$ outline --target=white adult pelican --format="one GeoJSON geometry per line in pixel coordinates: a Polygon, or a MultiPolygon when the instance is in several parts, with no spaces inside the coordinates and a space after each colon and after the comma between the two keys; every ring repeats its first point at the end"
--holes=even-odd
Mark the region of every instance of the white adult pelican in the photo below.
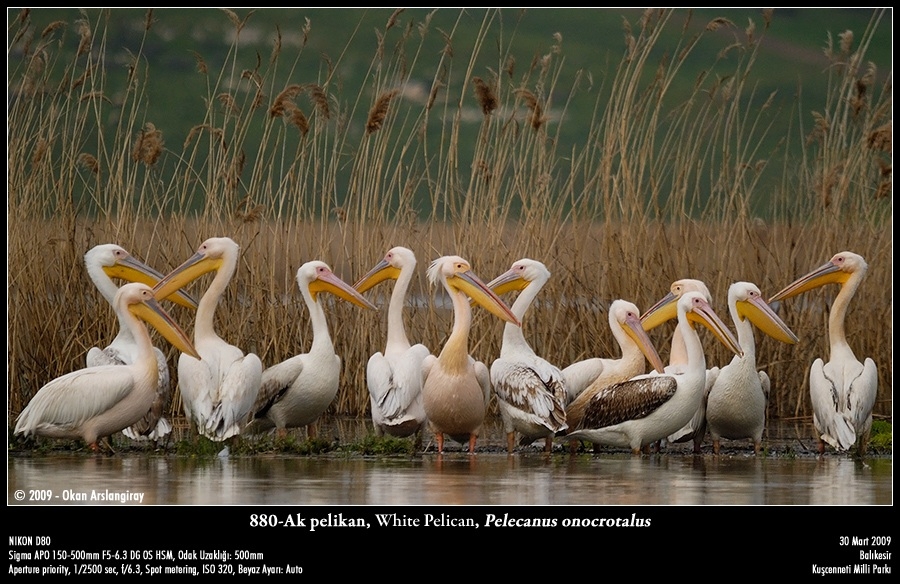
{"type": "Polygon", "coordinates": [[[474,360],[468,353],[468,337],[471,324],[471,310],[466,294],[473,300],[501,319],[519,325],[519,321],[506,305],[471,270],[469,263],[459,256],[444,256],[432,262],[427,272],[431,284],[442,283],[452,300],[454,311],[454,323],[452,331],[439,355],[429,355],[423,363],[425,379],[423,387],[423,402],[430,427],[435,434],[439,453],[443,451],[444,433],[448,434],[455,440],[462,443],[468,440],[469,454],[474,454],[477,437],[482,427],[490,396],[490,375],[487,366],[474,360]]]}
{"type": "Polygon", "coordinates": [[[387,339],[384,352],[375,352],[367,362],[366,375],[370,398],[372,422],[377,436],[386,434],[398,437],[416,435],[418,444],[426,418],[422,397],[423,375],[423,361],[431,353],[423,343],[413,345],[409,342],[403,322],[403,310],[407,291],[414,274],[417,263],[414,253],[408,248],[398,246],[390,249],[384,257],[353,286],[361,293],[388,279],[396,280],[390,299],[387,318],[387,339]]]}
{"type": "Polygon", "coordinates": [[[87,367],[55,379],[41,388],[19,415],[14,433],[68,439],[83,438],[95,452],[99,450],[98,441],[126,428],[139,421],[151,407],[157,394],[159,372],[157,360],[147,328],[141,320],[153,326],[171,343],[186,354],[197,355],[187,336],[158,303],[151,288],[144,283],[129,283],[122,286],[115,295],[113,304],[120,321],[129,331],[137,346],[137,357],[132,364],[87,367]]]}
{"type": "MultiPolygon", "coordinates": [[[[647,334],[641,326],[640,312],[636,305],[623,299],[617,299],[609,307],[609,322],[610,328],[621,349],[622,357],[618,359],[604,358],[594,358],[575,363],[563,370],[566,382],[582,383],[587,379],[591,379],[586,388],[573,397],[566,409],[567,422],[570,428],[575,428],[580,424],[589,405],[597,394],[614,384],[622,382],[645,373],[645,358],[657,373],[663,373],[663,365],[661,359],[647,334]]],[[[571,440],[570,449],[574,450],[578,440],[571,440]]]]}
{"type": "MultiPolygon", "coordinates": [[[[708,303],[712,304],[712,297],[705,283],[696,279],[681,279],[672,283],[669,292],[642,315],[641,319],[644,330],[649,331],[669,320],[677,320],[677,301],[685,292],[697,292],[702,294],[708,303]]],[[[701,445],[706,433],[706,397],[720,370],[717,365],[707,369],[707,378],[706,387],[697,412],[685,426],[666,438],[663,442],[680,443],[693,440],[693,452],[698,455],[701,451],[701,445]]],[[[669,364],[665,368],[666,373],[677,373],[687,364],[687,358],[685,345],[680,329],[676,326],[670,342],[669,364]]]]}
{"type": "MultiPolygon", "coordinates": [[[[618,359],[606,358],[591,358],[574,363],[563,369],[568,396],[568,402],[571,403],[590,386],[599,389],[644,373],[645,369],[645,357],[656,369],[659,356],[640,324],[640,312],[634,304],[620,298],[611,304],[608,313],[608,317],[610,329],[620,348],[622,356],[618,359]]],[[[658,369],[662,373],[662,365],[658,369]]]]}
{"type": "MultiPolygon", "coordinates": [[[[525,339],[522,327],[508,322],[504,327],[500,356],[490,366],[490,379],[497,398],[507,437],[508,452],[514,452],[516,431],[522,434],[521,445],[527,445],[540,438],[545,438],[545,452],[551,452],[554,434],[567,429],[565,405],[567,400],[565,381],[560,369],[537,355],[525,339]]],[[[521,323],[526,312],[541,289],[549,279],[551,274],[544,264],[535,260],[524,258],[513,263],[510,269],[486,285],[499,296],[509,291],[522,290],[510,310],[521,323]]]]}
{"type": "Polygon", "coordinates": [[[563,438],[567,440],[586,440],[593,443],[621,447],[630,447],[634,454],[640,453],[642,447],[665,437],[685,425],[696,412],[705,387],[706,373],[705,355],[698,335],[692,326],[693,321],[700,322],[709,328],[722,343],[737,354],[742,353],[737,341],[700,293],[692,292],[683,295],[677,305],[679,326],[682,330],[688,361],[679,373],[647,374],[608,387],[593,397],[579,426],[563,438]]]}
{"type": "Polygon", "coordinates": [[[769,336],[786,343],[795,344],[799,339],[765,302],[758,287],[750,282],[736,282],[729,287],[728,306],[737,331],[737,336],[743,355],[733,357],[730,363],[721,368],[706,397],[706,421],[712,440],[714,453],[719,454],[721,438],[732,439],[752,439],[755,451],[758,455],[765,426],[767,404],[771,383],[766,372],[757,370],[755,344],[753,329],[754,325],[769,336]]]}
{"type": "MultiPolygon", "coordinates": [[[[135,258],[123,248],[114,244],[102,244],[94,247],[85,254],[84,259],[87,273],[98,290],[112,308],[118,287],[111,278],[120,278],[130,282],[143,282],[151,287],[163,278],[162,274],[135,258]]],[[[158,379],[157,396],[147,414],[133,425],[123,430],[123,434],[133,440],[148,439],[156,441],[171,433],[171,424],[163,415],[170,398],[172,387],[167,360],[162,351],[154,347],[158,365],[158,379]]],[[[126,365],[134,363],[139,355],[138,345],[129,328],[124,325],[120,315],[119,330],[111,344],[104,348],[93,347],[87,352],[86,363],[88,367],[103,365],[126,365]]],[[[178,290],[168,299],[195,310],[198,303],[186,292],[178,290]]]]}
{"type": "Polygon", "coordinates": [[[830,356],[827,364],[820,358],[816,359],[810,369],[810,390],[814,424],[819,434],[819,452],[824,453],[826,442],[839,451],[849,450],[856,443],[859,455],[865,454],[872,422],[872,414],[877,394],[878,375],[875,363],[871,358],[866,358],[864,364],[857,359],[847,341],[845,331],[845,319],[850,302],[866,274],[868,265],[860,255],[847,251],[834,255],[830,261],[795,281],[773,296],[770,302],[786,299],[811,289],[831,283],[840,283],[841,287],[832,304],[828,322],[830,356]]]}
{"type": "Polygon", "coordinates": [[[245,354],[241,349],[226,342],[217,335],[214,328],[214,315],[217,305],[236,269],[239,255],[239,245],[228,237],[218,237],[205,240],[192,256],[156,285],[156,297],[166,297],[175,289],[211,271],[217,272],[198,305],[194,331],[194,343],[201,359],[185,353],[180,355],[178,363],[178,381],[185,413],[188,419],[195,424],[199,433],[214,441],[222,441],[240,433],[250,414],[260,387],[262,367],[259,357],[252,353],[245,354]]]}
{"type": "Polygon", "coordinates": [[[325,262],[315,260],[304,263],[297,271],[296,280],[309,312],[313,338],[309,352],[297,355],[264,370],[251,421],[247,428],[248,432],[260,432],[275,428],[279,436],[284,436],[288,428],[306,427],[309,438],[316,438],[315,422],[330,405],[339,390],[341,358],[335,353],[324,310],[319,300],[318,293],[327,292],[363,308],[378,309],[348,284],[335,275],[325,262]]]}

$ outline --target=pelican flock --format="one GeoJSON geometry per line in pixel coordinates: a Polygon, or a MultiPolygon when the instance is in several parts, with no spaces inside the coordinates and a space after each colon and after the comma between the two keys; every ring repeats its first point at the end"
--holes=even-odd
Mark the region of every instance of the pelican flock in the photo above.
{"type": "Polygon", "coordinates": [[[630,448],[634,454],[640,453],[643,447],[664,438],[685,425],[696,412],[706,385],[706,362],[703,348],[692,322],[699,322],[707,326],[722,343],[736,354],[742,354],[737,340],[712,309],[701,293],[692,292],[682,295],[677,304],[678,322],[685,345],[687,362],[679,373],[653,373],[637,377],[611,386],[593,396],[580,423],[564,438],[568,440],[585,440],[597,444],[630,448]]]}
{"type": "Polygon", "coordinates": [[[196,354],[184,352],[179,356],[177,372],[185,416],[195,425],[199,434],[215,441],[221,441],[240,434],[250,415],[260,387],[263,366],[258,356],[252,353],[245,354],[241,349],[224,341],[215,331],[214,318],[216,309],[236,269],[239,255],[239,245],[228,237],[214,237],[203,242],[194,254],[157,284],[156,294],[165,298],[175,290],[209,272],[216,273],[198,305],[194,329],[194,343],[196,354]]]}
{"type": "Polygon", "coordinates": [[[452,331],[438,356],[429,355],[424,361],[423,403],[430,427],[434,433],[439,454],[443,452],[445,433],[460,443],[468,443],[469,453],[474,455],[477,438],[482,428],[490,397],[490,374],[486,365],[470,356],[468,349],[472,315],[468,297],[502,320],[520,326],[519,322],[508,306],[473,273],[468,261],[458,256],[450,255],[433,260],[427,272],[431,285],[443,285],[453,304],[454,320],[452,331]]]}
{"type": "MultiPolygon", "coordinates": [[[[567,429],[565,405],[567,401],[567,396],[564,377],[560,369],[537,355],[525,339],[522,327],[508,321],[504,327],[500,356],[490,366],[490,378],[497,399],[507,438],[507,448],[510,453],[514,452],[516,431],[522,435],[521,444],[527,445],[540,438],[545,438],[545,452],[551,451],[555,434],[567,429]]],[[[525,258],[512,264],[510,269],[487,284],[499,296],[512,290],[522,290],[510,309],[517,319],[523,323],[525,314],[541,289],[551,276],[544,263],[525,258]]]]}
{"type": "Polygon", "coordinates": [[[452,304],[454,324],[442,347],[434,355],[422,342],[410,342],[403,314],[418,262],[412,249],[395,245],[351,287],[320,260],[306,262],[297,270],[296,281],[309,314],[312,338],[309,350],[265,369],[258,355],[247,353],[219,337],[214,326],[216,311],[239,262],[240,246],[227,236],[206,239],[192,256],[165,277],[116,244],[97,245],[84,254],[84,267],[97,290],[115,311],[119,326],[109,346],[89,348],[85,367],[43,385],[15,420],[14,435],[82,439],[96,452],[102,441],[120,430],[127,438],[159,440],[173,429],[165,414],[174,386],[164,352],[153,346],[147,324],[159,331],[180,353],[176,370],[185,416],[198,434],[215,441],[274,429],[279,438],[292,428],[306,428],[308,438],[316,438],[316,422],[330,406],[339,392],[343,361],[335,352],[321,293],[327,293],[364,309],[378,309],[362,295],[384,281],[394,281],[388,302],[386,336],[382,350],[369,355],[364,367],[375,436],[415,437],[417,450],[426,426],[434,433],[437,451],[443,454],[446,435],[474,454],[494,395],[509,451],[542,439],[544,452],[552,451],[553,441],[583,441],[641,452],[654,443],[691,441],[697,454],[708,431],[715,456],[720,453],[721,440],[750,440],[755,454],[760,453],[772,381],[757,362],[755,328],[778,342],[797,344],[798,337],[769,305],[832,283],[840,286],[828,314],[829,355],[815,360],[809,369],[810,395],[819,454],[829,445],[840,452],[856,447],[859,456],[867,450],[878,386],[878,371],[872,358],[857,359],[845,332],[848,308],[869,267],[860,255],[847,251],[836,254],[825,264],[794,281],[765,302],[758,286],[746,280],[730,284],[727,304],[736,336],[714,311],[709,290],[701,280],[683,279],[672,282],[668,293],[642,315],[636,305],[620,298],[609,305],[608,322],[622,356],[589,358],[560,368],[538,355],[526,339],[522,322],[552,274],[544,263],[524,257],[487,284],[476,276],[467,260],[452,254],[433,260],[425,272],[430,285],[444,289],[452,304]],[[474,306],[480,306],[505,322],[498,352],[489,367],[469,353],[474,306]],[[725,366],[709,368],[697,325],[705,326],[734,355],[725,366]],[[196,311],[192,341],[160,305],[164,299],[196,311]],[[670,320],[677,321],[665,366],[647,332],[670,320]],[[215,274],[199,302],[182,288],[210,271],[215,274]],[[511,308],[499,297],[518,292],[511,308]]]}
{"type": "Polygon", "coordinates": [[[287,429],[305,427],[310,438],[316,438],[316,421],[329,406],[339,391],[341,359],[335,352],[325,315],[319,295],[325,291],[362,308],[377,309],[357,291],[338,277],[325,262],[315,260],[303,264],[297,271],[296,280],[310,315],[313,337],[309,352],[297,355],[264,370],[248,431],[260,432],[275,428],[279,436],[284,436],[287,429]]]}
{"type": "Polygon", "coordinates": [[[99,450],[98,441],[135,424],[145,416],[157,397],[159,381],[159,366],[149,333],[142,321],[151,325],[184,354],[198,356],[188,337],[156,300],[153,289],[142,283],[129,283],[122,286],[115,295],[113,305],[120,322],[135,342],[135,358],[133,363],[120,365],[101,365],[84,368],[59,377],[44,385],[21,412],[16,423],[14,434],[28,436],[34,435],[60,439],[82,439],[95,451],[99,450]]]}
{"type": "Polygon", "coordinates": [[[814,425],[819,435],[819,452],[824,453],[826,443],[840,451],[845,451],[856,445],[859,455],[865,454],[872,423],[872,413],[877,395],[878,375],[874,361],[867,357],[863,364],[855,355],[846,338],[845,322],[850,303],[866,274],[869,267],[862,256],[845,250],[833,256],[827,263],[799,278],[774,295],[769,302],[784,300],[818,287],[833,283],[840,284],[840,289],[832,304],[828,319],[829,354],[828,361],[818,358],[813,362],[809,372],[810,390],[814,425]]]}
{"type": "MultiPolygon", "coordinates": [[[[113,309],[118,287],[111,278],[119,278],[131,282],[142,282],[152,287],[162,279],[163,275],[131,255],[128,251],[116,244],[102,244],[94,247],[85,254],[84,261],[87,273],[97,289],[113,309]]],[[[154,347],[158,368],[158,382],[156,398],[148,411],[139,421],[123,430],[123,434],[134,440],[148,439],[154,441],[162,439],[171,432],[172,426],[164,414],[172,393],[172,384],[166,357],[160,349],[154,347]]],[[[138,344],[130,328],[123,323],[119,314],[119,329],[113,341],[106,348],[92,347],[85,358],[87,367],[106,365],[127,365],[135,363],[140,353],[138,344]]],[[[196,309],[197,301],[183,290],[177,290],[170,299],[183,306],[196,309]]]]}
{"type": "Polygon", "coordinates": [[[408,289],[415,272],[417,261],[413,251],[405,247],[398,246],[393,248],[354,285],[359,293],[364,293],[379,283],[388,280],[395,280],[388,307],[387,322],[387,337],[384,351],[374,353],[369,359],[366,366],[366,378],[370,399],[371,416],[376,436],[389,435],[397,437],[405,437],[415,434],[419,443],[426,418],[422,397],[422,388],[424,380],[423,363],[431,351],[422,343],[410,344],[403,321],[403,311],[408,289]]]}

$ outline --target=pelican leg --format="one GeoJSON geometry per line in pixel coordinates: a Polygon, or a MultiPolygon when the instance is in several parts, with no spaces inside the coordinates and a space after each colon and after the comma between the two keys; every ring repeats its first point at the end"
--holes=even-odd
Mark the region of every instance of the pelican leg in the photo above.
{"type": "Polygon", "coordinates": [[[477,438],[477,434],[471,433],[469,439],[469,454],[475,454],[475,447],[477,438]]]}
{"type": "Polygon", "coordinates": [[[754,454],[758,456],[760,452],[761,447],[761,443],[758,441],[754,441],[754,454]]]}
{"type": "Polygon", "coordinates": [[[437,443],[438,453],[443,453],[443,448],[444,440],[443,433],[438,432],[440,433],[436,433],[435,438],[437,443]]]}
{"type": "MultiPolygon", "coordinates": [[[[507,432],[507,443],[508,453],[513,454],[515,447],[515,432],[507,432]]],[[[471,442],[471,437],[470,440],[471,442]]],[[[471,451],[471,446],[470,449],[471,451]]]]}
{"type": "Polygon", "coordinates": [[[720,440],[714,438],[713,443],[713,450],[715,455],[719,455],[720,449],[720,440]]]}
{"type": "Polygon", "coordinates": [[[819,439],[818,440],[818,451],[819,455],[823,455],[825,452],[825,442],[821,438],[819,439]]]}
{"type": "Polygon", "coordinates": [[[276,440],[281,441],[283,441],[287,436],[287,429],[285,428],[277,428],[276,431],[276,440]]]}
{"type": "Polygon", "coordinates": [[[307,426],[307,431],[308,439],[310,440],[314,440],[317,436],[317,431],[316,422],[313,422],[307,426]]]}
{"type": "Polygon", "coordinates": [[[549,436],[545,438],[545,443],[544,452],[548,453],[552,452],[553,444],[553,437],[549,436]]]}
{"type": "Polygon", "coordinates": [[[569,450],[570,454],[576,454],[578,449],[579,443],[575,440],[571,440],[573,441],[569,441],[569,450]]]}

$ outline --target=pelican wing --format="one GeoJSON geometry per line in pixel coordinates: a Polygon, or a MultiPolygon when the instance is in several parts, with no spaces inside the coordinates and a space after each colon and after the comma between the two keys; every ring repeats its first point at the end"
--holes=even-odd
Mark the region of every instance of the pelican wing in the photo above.
{"type": "Polygon", "coordinates": [[[840,410],[841,398],[838,385],[843,379],[835,380],[833,371],[823,363],[822,359],[816,359],[810,370],[810,393],[814,416],[814,424],[822,439],[833,447],[840,450],[847,450],[853,445],[856,439],[856,435],[850,421],[840,410]]]}
{"type": "Polygon", "coordinates": [[[238,434],[252,412],[255,403],[261,386],[262,364],[258,356],[253,353],[249,353],[231,365],[222,381],[220,388],[220,399],[214,410],[215,414],[213,419],[214,423],[209,426],[216,428],[216,434],[222,439],[238,434]]]}
{"type": "Polygon", "coordinates": [[[848,400],[848,407],[853,417],[858,435],[871,426],[871,413],[876,402],[878,377],[876,365],[871,358],[866,358],[864,366],[858,377],[851,382],[848,400]]]}
{"type": "Polygon", "coordinates": [[[563,430],[567,427],[564,405],[566,398],[566,387],[559,369],[542,360],[529,363],[515,362],[499,358],[491,365],[491,379],[497,398],[516,408],[531,419],[555,432],[563,430]]]}
{"type": "Polygon", "coordinates": [[[402,416],[421,393],[424,378],[423,371],[423,361],[430,353],[424,345],[417,344],[395,359],[389,359],[379,352],[371,356],[367,365],[367,385],[374,402],[388,421],[402,416]]]}
{"type": "Polygon", "coordinates": [[[281,362],[262,371],[260,380],[259,389],[252,408],[254,418],[262,418],[276,402],[280,400],[301,374],[304,368],[305,354],[300,354],[281,362]]]}
{"type": "Polygon", "coordinates": [[[478,382],[482,389],[484,398],[484,405],[486,409],[489,405],[491,393],[491,382],[489,369],[485,364],[479,361],[475,361],[470,358],[473,362],[475,370],[475,374],[478,382]]]}
{"type": "Polygon", "coordinates": [[[600,358],[592,358],[574,363],[563,369],[562,373],[568,394],[568,401],[571,402],[586,389],[603,373],[604,365],[604,359],[600,358]]]}
{"type": "Polygon", "coordinates": [[[134,374],[131,368],[119,366],[98,366],[75,371],[55,379],[42,387],[21,413],[16,424],[15,433],[33,434],[40,428],[54,427],[66,429],[76,429],[87,421],[111,409],[131,392],[135,384],[134,374]]]}
{"type": "Polygon", "coordinates": [[[600,391],[590,400],[578,429],[601,428],[615,425],[630,420],[646,417],[674,396],[677,388],[677,380],[671,375],[650,375],[637,378],[612,385],[600,391]]]}
{"type": "Polygon", "coordinates": [[[86,357],[86,367],[92,367],[111,365],[121,365],[128,364],[132,361],[127,360],[121,351],[111,345],[103,349],[96,347],[92,347],[89,351],[86,357]]]}

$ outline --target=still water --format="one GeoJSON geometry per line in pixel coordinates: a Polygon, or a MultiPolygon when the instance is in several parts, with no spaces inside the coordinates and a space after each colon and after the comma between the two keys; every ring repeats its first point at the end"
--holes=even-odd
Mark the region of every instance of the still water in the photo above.
{"type": "MultiPolygon", "coordinates": [[[[736,443],[725,455],[713,456],[710,451],[696,457],[680,447],[657,454],[634,456],[626,452],[582,453],[571,455],[561,449],[547,455],[535,449],[508,456],[500,446],[504,440],[498,428],[492,428],[479,443],[486,447],[473,457],[460,450],[437,455],[432,449],[418,456],[371,456],[332,454],[325,456],[263,455],[200,458],[158,453],[109,455],[61,454],[8,457],[8,505],[110,505],[92,498],[100,493],[128,504],[157,505],[705,505],[892,505],[892,456],[870,456],[860,460],[845,454],[814,455],[808,428],[782,425],[769,428],[770,453],[756,458],[748,443],[736,443]]],[[[327,431],[349,434],[335,437],[351,441],[364,428],[341,425],[327,431]]]]}

